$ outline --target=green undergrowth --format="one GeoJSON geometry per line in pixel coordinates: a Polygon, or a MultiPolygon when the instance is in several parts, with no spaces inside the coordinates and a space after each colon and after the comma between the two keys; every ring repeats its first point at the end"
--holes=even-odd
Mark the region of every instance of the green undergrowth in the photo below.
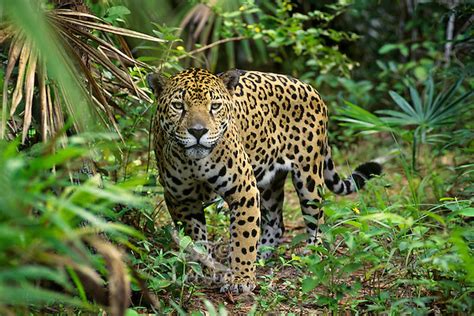
{"type": "MultiPolygon", "coordinates": [[[[384,164],[385,174],[370,181],[363,190],[349,197],[337,197],[327,191],[323,207],[326,219],[321,228],[323,232],[323,243],[318,246],[306,246],[303,220],[289,181],[286,186],[285,221],[287,230],[283,244],[276,249],[273,258],[258,262],[258,287],[254,295],[230,298],[217,293],[217,289],[189,281],[189,270],[199,274],[201,269],[189,256],[185,250],[188,241],[184,238],[178,248],[171,243],[168,229],[158,228],[150,241],[144,241],[142,247],[150,250],[144,256],[135,259],[135,263],[148,272],[151,290],[161,294],[163,306],[168,306],[166,310],[184,314],[194,310],[207,311],[212,314],[223,314],[225,310],[259,315],[270,312],[293,313],[313,313],[317,311],[358,313],[363,312],[398,314],[414,314],[468,312],[474,308],[472,299],[474,276],[472,219],[474,212],[471,199],[466,195],[467,187],[457,192],[452,192],[452,181],[459,181],[459,177],[468,177],[469,173],[445,164],[440,161],[419,161],[419,173],[409,172],[409,165],[398,156],[384,164]]],[[[212,205],[206,212],[210,233],[216,244],[225,244],[228,240],[228,214],[224,205],[212,205]]],[[[365,153],[360,149],[354,151],[354,159],[362,161],[365,153]]],[[[460,152],[459,158],[467,160],[467,156],[460,152]]],[[[337,159],[343,165],[342,156],[336,154],[337,159]]]]}

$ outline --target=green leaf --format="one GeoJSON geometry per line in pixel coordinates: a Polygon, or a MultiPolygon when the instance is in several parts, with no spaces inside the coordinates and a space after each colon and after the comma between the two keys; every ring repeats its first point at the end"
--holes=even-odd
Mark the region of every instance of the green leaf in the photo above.
{"type": "Polygon", "coordinates": [[[346,107],[340,110],[341,115],[336,117],[337,120],[342,121],[347,123],[343,125],[350,126],[357,129],[362,131],[362,133],[371,133],[385,131],[390,131],[391,129],[385,122],[375,115],[364,109],[358,106],[347,101],[345,101],[346,107]]]}
{"type": "Polygon", "coordinates": [[[139,316],[140,314],[136,311],[134,309],[128,308],[125,313],[125,316],[139,316]]]}
{"type": "Polygon", "coordinates": [[[122,16],[130,14],[131,12],[127,7],[123,6],[114,6],[107,9],[106,15],[109,16],[122,16]]]}
{"type": "Polygon", "coordinates": [[[415,67],[415,70],[414,68],[413,72],[416,78],[420,81],[425,81],[427,78],[428,74],[426,68],[422,66],[417,66],[419,67],[415,67]]]}
{"type": "Polygon", "coordinates": [[[305,277],[307,278],[303,279],[301,288],[303,293],[307,293],[314,289],[319,283],[319,281],[312,277],[305,277]]]}
{"type": "Polygon", "coordinates": [[[411,217],[407,218],[405,218],[397,214],[391,213],[374,213],[376,214],[365,215],[360,217],[360,221],[373,221],[382,224],[382,222],[386,222],[409,227],[413,224],[412,218],[411,217]]]}
{"type": "Polygon", "coordinates": [[[468,217],[474,217],[474,208],[470,207],[469,208],[465,208],[455,212],[457,213],[457,214],[468,217]]]}
{"type": "Polygon", "coordinates": [[[358,270],[362,265],[362,264],[357,262],[355,263],[350,263],[344,266],[341,271],[342,273],[349,274],[353,273],[353,272],[358,270]]]}
{"type": "Polygon", "coordinates": [[[186,249],[188,246],[192,244],[192,240],[189,236],[185,236],[179,240],[179,247],[182,249],[186,249]]]}
{"type": "Polygon", "coordinates": [[[71,160],[71,159],[76,158],[83,156],[86,152],[84,148],[73,147],[69,147],[57,151],[55,154],[44,156],[46,157],[40,157],[35,159],[30,162],[30,167],[34,170],[43,170],[53,168],[53,167],[64,163],[71,160]]]}
{"type": "Polygon", "coordinates": [[[58,284],[68,289],[72,288],[69,283],[65,274],[58,271],[54,269],[48,267],[29,265],[25,265],[17,268],[6,269],[0,272],[0,281],[15,281],[20,282],[26,280],[48,280],[53,281],[58,284]]]}
{"type": "Polygon", "coordinates": [[[414,117],[414,118],[418,118],[418,114],[414,111],[411,105],[401,96],[396,92],[391,90],[389,93],[392,98],[399,107],[406,113],[414,117]]]}
{"type": "Polygon", "coordinates": [[[429,217],[430,217],[439,222],[440,224],[445,225],[446,225],[446,222],[443,217],[433,212],[427,211],[423,211],[423,213],[429,217]]]}
{"type": "Polygon", "coordinates": [[[36,286],[26,285],[20,287],[16,286],[11,286],[0,284],[0,304],[16,305],[35,304],[41,305],[57,303],[66,303],[74,306],[90,308],[90,306],[78,299],[73,297],[37,287],[36,286]]]}
{"type": "Polygon", "coordinates": [[[217,311],[214,306],[209,300],[205,299],[204,300],[204,304],[209,314],[209,315],[213,316],[217,316],[218,315],[217,311]]]}
{"type": "Polygon", "coordinates": [[[409,55],[409,51],[407,47],[404,45],[400,44],[398,48],[400,49],[400,53],[405,57],[407,57],[409,55]]]}
{"type": "Polygon", "coordinates": [[[319,225],[318,221],[312,216],[310,215],[303,215],[304,220],[309,223],[316,224],[314,225],[319,225]]]}
{"type": "Polygon", "coordinates": [[[379,49],[378,53],[384,55],[382,54],[386,54],[398,48],[398,44],[385,44],[379,49]]]}
{"type": "Polygon", "coordinates": [[[410,93],[410,94],[415,110],[421,118],[423,115],[422,102],[419,94],[417,90],[412,86],[409,87],[410,93]]]}
{"type": "Polygon", "coordinates": [[[291,244],[292,248],[293,247],[297,245],[301,242],[305,240],[309,237],[307,233],[300,233],[302,234],[298,234],[292,239],[291,244]]]}
{"type": "Polygon", "coordinates": [[[407,114],[406,113],[392,110],[380,110],[376,112],[379,114],[384,114],[389,116],[394,117],[405,120],[406,121],[411,121],[406,123],[408,124],[403,124],[406,125],[411,124],[411,122],[417,122],[414,118],[407,114]]]}

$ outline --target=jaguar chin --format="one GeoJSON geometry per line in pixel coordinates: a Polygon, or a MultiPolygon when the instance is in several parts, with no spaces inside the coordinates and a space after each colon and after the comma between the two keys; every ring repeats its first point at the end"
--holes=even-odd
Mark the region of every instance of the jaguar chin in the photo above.
{"type": "Polygon", "coordinates": [[[196,144],[188,147],[185,147],[186,156],[187,156],[192,159],[202,159],[210,155],[211,151],[212,151],[213,147],[207,147],[200,144],[196,144]]]}

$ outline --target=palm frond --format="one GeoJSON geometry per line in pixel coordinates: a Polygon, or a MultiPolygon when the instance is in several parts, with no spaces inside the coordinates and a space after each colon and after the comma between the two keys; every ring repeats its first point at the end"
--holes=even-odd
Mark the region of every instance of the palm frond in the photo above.
{"type": "Polygon", "coordinates": [[[93,30],[97,30],[105,32],[128,37],[132,37],[149,41],[159,42],[161,43],[166,41],[162,39],[152,36],[137,32],[127,29],[114,26],[108,24],[103,20],[93,15],[74,11],[61,9],[57,9],[52,11],[52,13],[60,17],[63,21],[93,30]],[[100,22],[92,22],[87,20],[79,19],[82,17],[98,20],[100,22]]]}
{"type": "Polygon", "coordinates": [[[392,130],[389,124],[377,116],[362,108],[345,100],[346,107],[340,110],[340,112],[336,119],[343,122],[341,125],[351,126],[359,131],[364,134],[368,134],[392,130]]]}
{"type": "Polygon", "coordinates": [[[418,113],[416,113],[412,106],[406,100],[406,99],[399,95],[397,92],[393,91],[389,91],[389,93],[392,98],[402,111],[403,111],[407,114],[410,115],[415,118],[419,118],[419,117],[418,113]]]}
{"type": "MultiPolygon", "coordinates": [[[[147,64],[134,59],[122,36],[160,43],[166,41],[157,37],[114,26],[91,14],[63,9],[54,9],[45,13],[46,20],[61,38],[65,54],[71,59],[78,70],[85,96],[90,98],[89,103],[95,106],[95,111],[100,122],[108,129],[116,132],[122,138],[114,114],[126,115],[125,111],[113,100],[119,90],[139,100],[151,102],[147,92],[140,88],[131,76],[127,67],[137,67],[148,68],[147,64]],[[104,79],[104,71],[113,74],[113,81],[104,79]],[[116,48],[118,42],[121,49],[116,48]],[[85,93],[89,89],[91,94],[85,93]]],[[[82,128],[77,119],[79,117],[60,83],[48,79],[48,65],[45,61],[42,54],[31,41],[26,39],[22,32],[9,23],[0,30],[1,40],[11,39],[7,68],[5,73],[2,106],[2,120],[0,128],[0,139],[5,138],[6,127],[10,126],[9,135],[15,135],[21,130],[23,144],[28,138],[28,133],[34,121],[40,126],[36,129],[40,134],[43,141],[47,140],[65,125],[61,106],[67,109],[69,117],[73,118],[73,126],[78,131],[82,128]],[[17,73],[13,86],[13,91],[9,93],[11,78],[15,68],[17,73]],[[37,112],[41,113],[39,119],[32,114],[37,112]],[[20,119],[21,129],[17,126],[20,119]],[[38,95],[37,103],[34,96],[38,95]],[[39,107],[39,112],[33,109],[39,107]]]]}
{"type": "Polygon", "coordinates": [[[422,102],[420,96],[418,92],[414,87],[410,86],[409,90],[415,112],[418,113],[419,116],[423,116],[423,107],[422,102]]]}

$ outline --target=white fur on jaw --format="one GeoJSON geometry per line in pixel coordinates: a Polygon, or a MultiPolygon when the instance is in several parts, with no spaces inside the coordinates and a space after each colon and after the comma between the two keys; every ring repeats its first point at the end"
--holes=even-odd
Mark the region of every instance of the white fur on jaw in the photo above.
{"type": "Polygon", "coordinates": [[[211,150],[203,147],[192,147],[194,148],[186,149],[186,154],[189,158],[196,159],[201,159],[207,157],[211,152],[211,150]]]}

